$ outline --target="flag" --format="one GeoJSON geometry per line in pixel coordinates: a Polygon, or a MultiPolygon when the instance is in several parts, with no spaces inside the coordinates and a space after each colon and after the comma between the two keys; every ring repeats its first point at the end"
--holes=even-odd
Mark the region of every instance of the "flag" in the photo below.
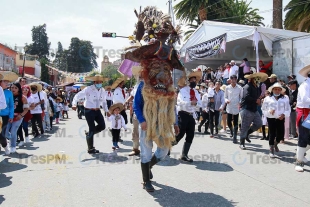
{"type": "Polygon", "coordinates": [[[122,62],[122,63],[118,70],[121,74],[131,77],[132,77],[132,67],[134,66],[138,66],[139,64],[139,63],[126,59],[122,62]]]}

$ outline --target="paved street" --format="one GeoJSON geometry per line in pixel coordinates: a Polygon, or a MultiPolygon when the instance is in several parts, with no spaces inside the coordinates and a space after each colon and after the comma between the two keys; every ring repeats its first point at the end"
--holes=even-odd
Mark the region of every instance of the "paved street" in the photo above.
{"type": "Polygon", "coordinates": [[[294,171],[295,139],[284,145],[279,145],[280,150],[279,159],[271,160],[268,155],[268,142],[259,140],[256,136],[252,136],[252,144],[247,144],[248,150],[240,152],[238,145],[234,145],[228,134],[224,134],[218,138],[213,138],[197,133],[189,154],[193,156],[195,161],[191,164],[183,164],[178,160],[182,147],[182,143],[174,147],[171,156],[153,168],[155,193],[148,193],[142,189],[142,179],[139,157],[128,157],[127,155],[131,150],[131,124],[126,134],[122,133],[123,143],[117,153],[113,153],[111,148],[112,144],[111,137],[106,130],[95,138],[95,145],[102,153],[93,156],[86,153],[86,145],[84,134],[86,127],[86,121],[77,119],[76,112],[69,111],[70,119],[61,122],[58,126],[57,132],[42,138],[33,139],[33,143],[19,149],[17,154],[5,156],[2,148],[0,156],[0,203],[2,207],[13,206],[130,206],[136,207],[141,206],[176,206],[212,206],[216,207],[223,206],[282,206],[310,206],[310,200],[309,193],[310,167],[306,166],[304,173],[298,173],[294,171]]]}

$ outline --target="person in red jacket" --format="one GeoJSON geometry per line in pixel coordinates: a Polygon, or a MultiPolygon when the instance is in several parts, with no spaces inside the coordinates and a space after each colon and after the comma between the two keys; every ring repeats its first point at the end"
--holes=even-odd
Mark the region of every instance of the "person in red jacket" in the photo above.
{"type": "Polygon", "coordinates": [[[261,59],[259,62],[260,71],[258,72],[268,73],[268,70],[271,70],[269,68],[272,66],[273,62],[272,61],[269,63],[265,65],[261,59]]]}

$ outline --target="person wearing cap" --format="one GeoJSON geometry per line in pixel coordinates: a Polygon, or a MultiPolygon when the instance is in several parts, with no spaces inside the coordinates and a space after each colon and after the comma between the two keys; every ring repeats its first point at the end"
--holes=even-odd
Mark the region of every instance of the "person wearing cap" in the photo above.
{"type": "Polygon", "coordinates": [[[239,106],[242,96],[242,88],[238,85],[237,84],[237,77],[238,76],[234,75],[230,77],[231,83],[231,84],[226,87],[224,96],[226,104],[227,119],[227,123],[230,130],[231,136],[233,139],[233,143],[237,143],[238,122],[239,114],[239,106]],[[233,121],[234,128],[232,127],[232,123],[233,121]]]}
{"type": "MultiPolygon", "coordinates": [[[[112,89],[114,89],[113,98],[113,104],[119,103],[124,104],[125,104],[126,98],[126,93],[124,89],[125,87],[125,77],[121,77],[121,78],[116,79],[114,83],[112,85],[112,89]]],[[[126,108],[124,107],[120,114],[122,115],[125,121],[125,124],[129,123],[128,122],[126,111],[126,108]]]]}
{"type": "Polygon", "coordinates": [[[291,73],[288,77],[287,75],[288,82],[295,80],[296,80],[296,75],[292,74],[291,73]]]}
{"type": "Polygon", "coordinates": [[[290,80],[292,81],[288,82],[288,85],[290,89],[289,92],[289,99],[291,108],[290,121],[290,134],[295,138],[299,137],[298,136],[296,129],[296,109],[297,99],[298,89],[297,84],[298,84],[296,80],[290,80]]]}
{"type": "Polygon", "coordinates": [[[269,142],[270,152],[269,154],[270,158],[275,158],[275,152],[279,152],[278,143],[284,138],[285,126],[285,119],[289,118],[290,114],[290,110],[289,101],[288,97],[282,94],[286,91],[285,90],[280,83],[276,83],[268,89],[270,95],[265,98],[262,106],[262,110],[264,115],[267,119],[269,131],[269,142]]]}
{"type": "MultiPolygon", "coordinates": [[[[131,118],[131,122],[133,125],[133,131],[132,136],[133,148],[131,152],[130,152],[128,156],[130,156],[139,155],[140,153],[139,146],[140,148],[139,139],[139,122],[135,113],[134,112],[133,107],[133,103],[132,103],[131,118]]],[[[130,94],[130,96],[126,101],[125,103],[131,102],[133,102],[135,96],[139,85],[142,80],[140,73],[141,69],[142,69],[141,66],[135,66],[133,67],[132,68],[132,74],[135,78],[137,81],[133,89],[130,94]]]]}
{"type": "Polygon", "coordinates": [[[307,119],[310,112],[310,64],[299,71],[299,74],[306,78],[306,80],[299,86],[298,91],[296,108],[297,116],[296,120],[296,124],[298,128],[298,144],[296,156],[296,163],[295,170],[299,172],[303,172],[304,170],[304,165],[309,161],[305,158],[305,154],[310,148],[310,132],[309,128],[307,128],[303,126],[303,122],[307,119]]]}
{"type": "Polygon", "coordinates": [[[243,87],[245,84],[244,80],[239,80],[238,83],[239,86],[243,87]]]}
{"type": "Polygon", "coordinates": [[[187,162],[192,162],[194,161],[187,156],[194,138],[195,128],[195,120],[197,117],[196,113],[197,108],[202,107],[201,101],[201,97],[199,93],[195,88],[199,82],[201,78],[201,71],[194,71],[196,72],[191,72],[188,76],[189,85],[182,88],[179,93],[177,99],[178,114],[179,118],[179,123],[180,133],[176,137],[176,143],[179,143],[186,133],[186,136],[182,151],[181,160],[187,162]]]}
{"type": "Polygon", "coordinates": [[[268,74],[269,73],[270,75],[269,70],[270,72],[270,67],[272,66],[273,62],[272,61],[265,65],[263,61],[261,60],[259,60],[259,70],[260,68],[259,72],[262,72],[268,74]]]}
{"type": "Polygon", "coordinates": [[[111,91],[111,86],[106,86],[105,88],[106,98],[108,110],[110,108],[113,103],[113,93],[111,91]]]}
{"type": "Polygon", "coordinates": [[[269,88],[270,87],[277,82],[278,82],[277,77],[277,75],[275,74],[271,74],[270,77],[268,77],[270,83],[268,87],[267,85],[268,90],[269,88]]]}
{"type": "Polygon", "coordinates": [[[42,92],[42,85],[36,82],[32,82],[34,83],[29,84],[31,91],[31,97],[32,103],[30,103],[30,112],[32,115],[31,121],[32,125],[32,131],[35,138],[39,136],[40,134],[37,127],[36,122],[38,125],[42,136],[44,134],[43,121],[42,123],[43,118],[42,114],[43,114],[45,109],[47,108],[47,103],[46,105],[47,99],[46,101],[47,97],[42,92]]]}
{"type": "Polygon", "coordinates": [[[243,92],[240,106],[241,110],[240,112],[241,118],[240,144],[239,148],[243,150],[247,148],[245,148],[245,139],[249,142],[251,142],[249,138],[249,135],[260,128],[261,128],[262,124],[262,120],[257,107],[260,103],[260,97],[261,93],[259,88],[260,82],[264,82],[268,78],[267,74],[258,72],[260,73],[256,73],[249,75],[245,75],[245,78],[247,78],[249,82],[243,87],[243,92]],[[252,125],[250,124],[253,123],[252,125]]]}
{"type": "Polygon", "coordinates": [[[2,119],[2,131],[0,134],[0,141],[1,145],[5,150],[5,154],[8,155],[10,154],[10,147],[8,144],[7,138],[6,138],[5,134],[8,123],[13,121],[14,115],[14,103],[13,94],[8,88],[9,83],[16,81],[18,77],[15,73],[8,71],[1,71],[0,74],[0,103],[0,116],[2,119]]]}
{"type": "Polygon", "coordinates": [[[109,117],[110,116],[108,108],[107,109],[106,95],[105,91],[102,87],[103,81],[107,81],[108,79],[103,77],[100,75],[93,76],[89,76],[85,77],[86,80],[94,82],[91,86],[88,86],[74,96],[72,103],[72,109],[76,111],[76,106],[79,99],[85,98],[84,104],[85,110],[85,117],[89,128],[89,132],[85,132],[86,136],[86,140],[88,148],[88,153],[91,154],[99,153],[99,150],[95,149],[94,144],[94,135],[100,132],[105,129],[106,125],[105,124],[104,118],[101,112],[100,107],[102,107],[109,117]],[[94,125],[96,121],[97,125],[94,125]]]}
{"type": "Polygon", "coordinates": [[[230,64],[231,66],[229,73],[229,77],[232,77],[234,74],[237,78],[238,79],[239,72],[239,68],[236,64],[234,60],[231,60],[230,64]]]}

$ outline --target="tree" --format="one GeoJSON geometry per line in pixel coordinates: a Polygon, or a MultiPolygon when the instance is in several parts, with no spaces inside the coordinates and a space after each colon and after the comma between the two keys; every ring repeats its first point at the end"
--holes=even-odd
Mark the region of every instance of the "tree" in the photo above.
{"type": "Polygon", "coordinates": [[[50,42],[48,42],[48,37],[46,31],[46,24],[43,25],[35,26],[34,25],[31,31],[32,31],[32,44],[28,45],[27,48],[27,53],[31,54],[32,55],[37,55],[40,59],[43,58],[48,58],[49,54],[50,42]]]}
{"type": "MultiPolygon", "coordinates": [[[[182,0],[182,1],[175,5],[174,8],[176,12],[176,18],[182,21],[187,22],[193,22],[197,17],[198,16],[200,22],[204,22],[203,21],[208,19],[208,13],[210,13],[220,9],[226,4],[226,2],[222,0],[223,1],[213,0],[182,0]]],[[[214,17],[212,18],[216,18],[215,14],[214,17]]]]}
{"type": "Polygon", "coordinates": [[[219,20],[226,22],[232,23],[239,24],[254,26],[265,26],[263,22],[264,18],[258,14],[258,10],[257,8],[253,9],[250,5],[252,2],[251,0],[249,3],[245,0],[234,0],[230,6],[230,8],[226,10],[226,18],[220,19],[219,20]]]}
{"type": "Polygon", "coordinates": [[[49,63],[48,59],[44,58],[43,57],[40,61],[41,69],[41,78],[40,76],[41,81],[45,82],[49,84],[50,83],[50,79],[47,66],[45,65],[49,63]]]}
{"type": "Polygon", "coordinates": [[[283,29],[283,21],[282,14],[283,0],[273,0],[273,28],[283,29]]]}
{"type": "Polygon", "coordinates": [[[66,62],[66,66],[67,64],[66,70],[69,72],[79,72],[81,73],[86,72],[90,72],[93,68],[97,68],[98,66],[96,60],[97,56],[94,52],[93,53],[94,49],[91,42],[90,41],[80,40],[79,38],[75,37],[71,39],[71,42],[68,50],[64,50],[63,55],[63,61],[66,62]]]}
{"type": "Polygon", "coordinates": [[[66,71],[67,67],[67,61],[66,63],[67,59],[67,53],[64,53],[63,47],[61,43],[62,42],[58,42],[58,46],[55,56],[55,60],[53,62],[54,66],[58,69],[63,70],[61,71],[66,71]]]}
{"type": "Polygon", "coordinates": [[[309,1],[305,2],[298,0],[291,0],[285,8],[285,11],[289,11],[286,14],[284,23],[285,29],[297,31],[302,32],[310,32],[310,3],[309,1]]]}

